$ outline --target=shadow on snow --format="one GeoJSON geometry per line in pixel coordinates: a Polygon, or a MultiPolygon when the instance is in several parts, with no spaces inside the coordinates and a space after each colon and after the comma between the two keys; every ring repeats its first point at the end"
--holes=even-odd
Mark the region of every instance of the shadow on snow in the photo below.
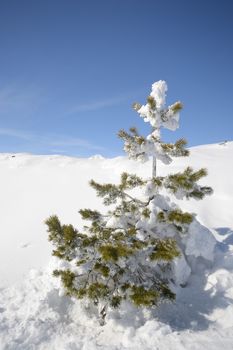
{"type": "Polygon", "coordinates": [[[226,297],[224,289],[207,283],[208,276],[222,269],[233,272],[233,251],[229,250],[233,243],[233,231],[228,228],[217,228],[216,230],[219,235],[223,236],[222,242],[217,242],[215,250],[214,261],[209,267],[206,262],[199,258],[190,263],[195,265],[195,273],[190,277],[190,281],[185,288],[180,289],[177,293],[176,301],[172,304],[163,304],[155,311],[154,315],[161,321],[176,330],[183,330],[187,329],[198,330],[203,330],[208,329],[213,322],[207,317],[217,308],[223,309],[232,303],[232,299],[226,297]]]}

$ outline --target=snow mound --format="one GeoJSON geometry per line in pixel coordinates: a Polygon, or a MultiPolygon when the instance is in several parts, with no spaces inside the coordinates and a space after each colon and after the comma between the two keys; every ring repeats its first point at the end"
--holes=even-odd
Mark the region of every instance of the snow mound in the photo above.
{"type": "Polygon", "coordinates": [[[157,310],[138,309],[127,304],[122,305],[121,310],[111,310],[107,317],[107,324],[101,327],[98,321],[97,314],[87,305],[64,296],[60,296],[58,281],[50,277],[55,264],[52,259],[46,269],[40,271],[36,270],[31,270],[26,280],[19,285],[0,290],[0,350],[56,350],[123,349],[149,349],[169,350],[198,349],[219,349],[224,345],[224,350],[231,350],[233,339],[233,263],[233,244],[228,244],[230,238],[233,242],[233,231],[223,241],[219,242],[216,248],[214,264],[210,269],[204,271],[203,266],[199,266],[199,272],[192,277],[188,285],[178,291],[176,303],[160,305],[157,310]]]}
{"type": "Polygon", "coordinates": [[[194,255],[192,256],[197,257],[201,256],[207,260],[213,261],[214,255],[213,257],[216,241],[214,237],[210,231],[204,226],[200,224],[197,220],[193,220],[189,227],[189,234],[187,238],[186,245],[185,253],[188,255],[194,255]]]}

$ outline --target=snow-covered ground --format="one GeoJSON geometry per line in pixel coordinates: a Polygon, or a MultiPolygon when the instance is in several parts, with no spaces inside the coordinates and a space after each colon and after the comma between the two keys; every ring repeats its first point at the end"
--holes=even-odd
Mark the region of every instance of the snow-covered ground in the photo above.
{"type": "Polygon", "coordinates": [[[63,223],[71,223],[78,227],[82,225],[78,210],[82,208],[106,210],[87,183],[92,178],[100,182],[117,182],[123,170],[149,177],[151,172],[151,162],[143,164],[127,160],[124,156],[108,160],[98,156],[87,159],[82,159],[60,156],[36,156],[25,154],[0,154],[0,220],[1,224],[0,265],[0,350],[64,350],[121,349],[186,350],[219,349],[232,350],[233,344],[233,151],[233,142],[222,143],[191,148],[191,157],[176,159],[168,166],[158,164],[158,174],[162,175],[181,170],[188,164],[195,169],[206,166],[209,174],[202,183],[213,187],[215,193],[201,201],[192,200],[179,202],[180,206],[188,211],[197,213],[199,221],[209,227],[218,240],[215,252],[214,263],[206,269],[201,265],[191,277],[187,286],[178,290],[176,303],[163,305],[153,312],[132,308],[124,304],[120,311],[109,312],[106,326],[100,327],[95,315],[83,305],[64,296],[59,296],[56,279],[51,277],[54,262],[51,258],[51,247],[47,240],[47,235],[44,220],[52,214],[57,214],[63,223]]]}

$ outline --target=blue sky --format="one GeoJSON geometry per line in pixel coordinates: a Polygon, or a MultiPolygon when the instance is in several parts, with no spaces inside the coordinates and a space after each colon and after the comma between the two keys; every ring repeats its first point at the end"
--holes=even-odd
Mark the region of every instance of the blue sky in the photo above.
{"type": "Polygon", "coordinates": [[[232,114],[233,80],[233,2],[229,0],[91,0],[0,0],[0,152],[28,152],[36,154],[48,154],[55,153],[86,157],[95,154],[111,157],[122,154],[122,144],[116,135],[119,129],[137,126],[144,135],[149,129],[131,108],[132,103],[136,101],[144,103],[153,82],[161,79],[168,81],[168,104],[180,99],[185,107],[181,115],[180,128],[175,132],[163,131],[164,140],[173,142],[180,137],[186,137],[190,146],[218,142],[225,140],[233,140],[233,118],[232,114]]]}

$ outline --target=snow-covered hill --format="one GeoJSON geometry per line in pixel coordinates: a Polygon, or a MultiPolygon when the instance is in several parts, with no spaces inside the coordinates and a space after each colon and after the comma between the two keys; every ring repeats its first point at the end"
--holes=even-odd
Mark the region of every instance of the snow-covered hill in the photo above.
{"type": "Polygon", "coordinates": [[[214,264],[204,271],[200,265],[200,270],[191,278],[188,286],[179,291],[176,303],[172,305],[164,305],[152,314],[145,310],[130,309],[127,305],[119,312],[110,313],[107,325],[101,328],[94,317],[88,317],[88,313],[83,311],[80,303],[71,301],[65,297],[59,297],[56,282],[51,277],[53,262],[51,258],[51,247],[48,242],[44,219],[53,214],[57,214],[63,223],[72,223],[79,228],[82,224],[78,212],[80,208],[105,209],[88,184],[89,180],[93,178],[100,182],[117,182],[121,173],[126,171],[148,177],[152,171],[150,162],[142,164],[130,161],[123,157],[108,159],[97,156],[87,159],[82,159],[60,156],[36,156],[25,154],[0,154],[0,220],[1,224],[0,269],[0,350],[27,350],[37,349],[41,350],[110,349],[199,349],[232,349],[233,339],[233,181],[233,142],[222,143],[191,148],[191,157],[177,159],[169,166],[158,164],[158,174],[162,175],[182,170],[184,166],[189,165],[196,169],[207,167],[209,176],[202,182],[214,188],[214,194],[202,201],[182,201],[178,204],[186,210],[197,213],[199,221],[210,228],[219,242],[216,248],[214,264]]]}

